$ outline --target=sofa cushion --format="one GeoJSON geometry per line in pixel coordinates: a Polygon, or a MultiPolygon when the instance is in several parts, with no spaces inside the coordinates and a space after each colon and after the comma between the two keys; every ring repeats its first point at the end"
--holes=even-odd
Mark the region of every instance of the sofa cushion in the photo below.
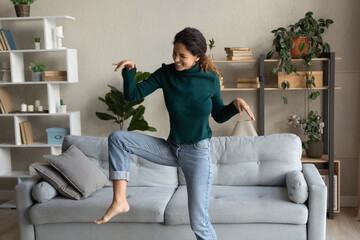
{"type": "MultiPolygon", "coordinates": [[[[92,223],[93,221],[102,217],[112,202],[113,195],[111,187],[105,187],[85,199],[79,201],[67,199],[62,197],[56,197],[45,203],[37,203],[30,208],[30,219],[35,225],[51,223],[92,223]]],[[[175,190],[175,188],[165,187],[128,187],[127,192],[127,197],[130,207],[130,211],[126,213],[118,215],[112,218],[109,222],[121,222],[156,223],[163,223],[165,209],[175,190]]]]}
{"type": "MultiPolygon", "coordinates": [[[[178,183],[177,168],[175,167],[164,166],[150,162],[138,156],[130,154],[130,174],[131,178],[128,184],[129,187],[142,187],[146,186],[155,187],[177,187],[178,183]]],[[[108,178],[109,174],[108,151],[108,139],[103,137],[83,136],[67,135],[64,140],[61,150],[65,151],[72,145],[74,145],[85,154],[87,158],[104,172],[108,178]]]]}
{"type": "Polygon", "coordinates": [[[109,183],[109,181],[106,176],[102,173],[100,169],[91,162],[76,146],[72,145],[72,146],[60,155],[44,155],[44,158],[56,169],[67,179],[69,183],[79,191],[86,198],[93,193],[100,189],[105,185],[109,183]]]}
{"type": "MultiPolygon", "coordinates": [[[[260,185],[271,186],[285,186],[286,175],[293,170],[301,170],[302,166],[301,161],[302,147],[300,138],[294,134],[274,134],[272,135],[251,137],[247,136],[215,137],[211,139],[212,159],[214,175],[213,185],[225,185],[248,186],[260,185]]],[[[179,179],[181,185],[185,185],[184,176],[180,170],[179,179]]]]}
{"type": "MultiPolygon", "coordinates": [[[[308,210],[305,204],[295,204],[288,199],[286,187],[245,186],[212,186],[209,207],[209,213],[212,224],[259,223],[301,224],[306,224],[308,217],[308,210]]],[[[165,213],[165,224],[170,225],[189,224],[189,216],[188,211],[186,186],[180,186],[169,203],[165,213]]]]}
{"type": "Polygon", "coordinates": [[[286,178],[286,183],[288,192],[288,196],[290,200],[296,203],[303,203],[307,200],[308,196],[308,187],[303,174],[301,171],[296,170],[289,173],[286,178]]]}
{"type": "Polygon", "coordinates": [[[47,182],[46,181],[42,181],[34,186],[31,193],[33,198],[38,202],[42,202],[40,203],[46,202],[51,199],[55,197],[58,193],[54,187],[47,182]]]}
{"type": "Polygon", "coordinates": [[[82,197],[81,193],[74,188],[74,187],[69,184],[59,172],[49,165],[35,165],[34,168],[38,174],[54,187],[62,196],[73,199],[80,200],[82,197]]]}

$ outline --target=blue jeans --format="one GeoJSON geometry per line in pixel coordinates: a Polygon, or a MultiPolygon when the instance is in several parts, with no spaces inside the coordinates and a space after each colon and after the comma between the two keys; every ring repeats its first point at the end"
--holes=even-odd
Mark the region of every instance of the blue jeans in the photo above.
{"type": "Polygon", "coordinates": [[[155,163],[168,166],[180,167],[184,174],[187,186],[189,214],[190,216],[190,225],[198,240],[217,240],[216,234],[210,222],[208,211],[209,200],[211,185],[213,176],[211,158],[210,139],[202,140],[194,144],[178,144],[171,141],[146,135],[140,133],[123,131],[116,131],[110,135],[108,140],[109,152],[109,164],[110,180],[116,180],[121,179],[129,181],[130,173],[130,162],[129,153],[134,154],[155,163]]]}

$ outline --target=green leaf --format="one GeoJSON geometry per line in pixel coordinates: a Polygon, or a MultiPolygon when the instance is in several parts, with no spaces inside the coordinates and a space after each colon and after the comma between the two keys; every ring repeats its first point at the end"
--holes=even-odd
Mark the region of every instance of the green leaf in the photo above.
{"type": "Polygon", "coordinates": [[[272,57],[275,52],[275,50],[272,50],[268,52],[266,57],[267,59],[271,59],[272,57]]]}
{"type": "Polygon", "coordinates": [[[135,77],[135,82],[137,83],[142,81],[148,78],[151,74],[148,72],[139,72],[141,71],[137,72],[136,71],[135,75],[134,79],[135,77]]]}
{"type": "Polygon", "coordinates": [[[300,53],[301,52],[304,50],[305,46],[305,41],[302,41],[299,45],[298,50],[299,48],[300,53]]]}
{"type": "Polygon", "coordinates": [[[288,81],[286,81],[286,88],[290,88],[290,82],[288,81]]]}
{"type": "Polygon", "coordinates": [[[282,97],[284,105],[285,104],[289,103],[288,102],[288,99],[286,97],[282,97]]]}
{"type": "Polygon", "coordinates": [[[97,112],[95,113],[98,118],[102,120],[117,120],[117,118],[111,115],[106,113],[97,112]]]}
{"type": "Polygon", "coordinates": [[[320,92],[318,91],[316,92],[312,92],[309,96],[308,98],[314,100],[320,95],[320,92]]]}
{"type": "Polygon", "coordinates": [[[284,91],[286,89],[287,85],[285,81],[284,80],[281,84],[281,87],[284,91]]]}
{"type": "Polygon", "coordinates": [[[273,68],[270,73],[271,74],[276,74],[278,70],[277,68],[273,68]]]}

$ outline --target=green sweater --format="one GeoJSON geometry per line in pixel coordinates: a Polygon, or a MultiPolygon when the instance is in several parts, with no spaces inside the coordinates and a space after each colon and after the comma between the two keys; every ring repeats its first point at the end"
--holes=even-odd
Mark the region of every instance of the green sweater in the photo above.
{"type": "Polygon", "coordinates": [[[147,79],[139,83],[135,84],[134,75],[135,71],[134,68],[130,70],[123,69],[122,73],[124,80],[124,96],[127,101],[134,101],[144,98],[159,88],[163,88],[163,93],[170,120],[170,131],[169,138],[176,143],[194,143],[212,136],[212,132],[209,126],[209,117],[210,113],[216,122],[221,123],[226,121],[239,112],[232,102],[228,105],[224,105],[220,94],[220,86],[219,79],[216,73],[212,72],[206,72],[200,69],[198,62],[193,68],[187,70],[179,71],[175,70],[175,63],[167,65],[163,64],[162,67],[157,70],[147,79]]]}

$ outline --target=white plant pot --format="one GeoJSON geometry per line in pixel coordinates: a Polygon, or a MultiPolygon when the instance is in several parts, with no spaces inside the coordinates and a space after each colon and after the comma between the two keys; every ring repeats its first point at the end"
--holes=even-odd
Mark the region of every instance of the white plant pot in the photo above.
{"type": "Polygon", "coordinates": [[[67,105],[61,105],[59,106],[58,107],[58,113],[62,113],[62,114],[67,112],[67,105]]]}
{"type": "Polygon", "coordinates": [[[37,50],[40,50],[40,42],[34,42],[35,46],[36,51],[37,50]]]}

